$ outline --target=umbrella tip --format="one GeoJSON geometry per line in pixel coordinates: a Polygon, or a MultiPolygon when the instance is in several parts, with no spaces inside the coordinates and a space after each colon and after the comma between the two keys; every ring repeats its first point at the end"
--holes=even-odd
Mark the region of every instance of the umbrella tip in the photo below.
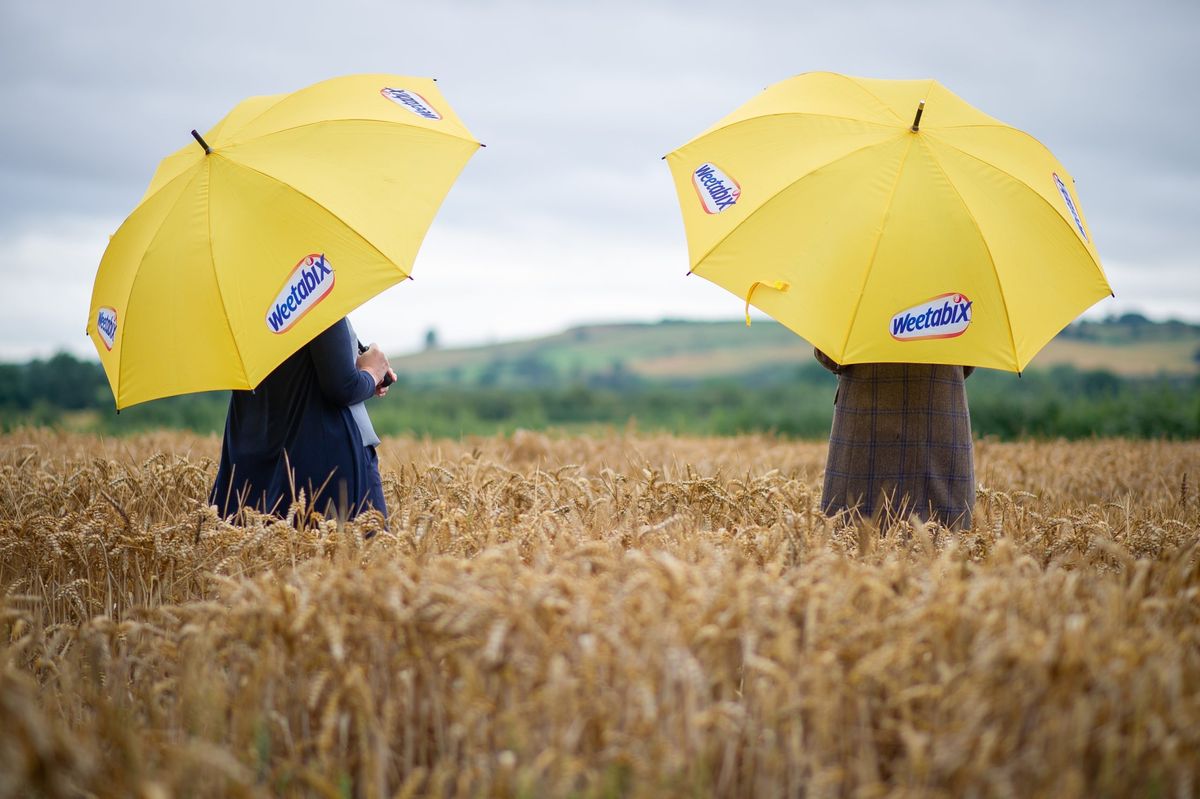
{"type": "Polygon", "coordinates": [[[196,140],[203,148],[207,154],[211,154],[212,150],[205,140],[201,137],[195,129],[191,130],[191,134],[196,140]]]}
{"type": "Polygon", "coordinates": [[[918,106],[911,129],[914,132],[918,132],[920,120],[922,115],[925,104],[925,99],[921,99],[918,106]]]}

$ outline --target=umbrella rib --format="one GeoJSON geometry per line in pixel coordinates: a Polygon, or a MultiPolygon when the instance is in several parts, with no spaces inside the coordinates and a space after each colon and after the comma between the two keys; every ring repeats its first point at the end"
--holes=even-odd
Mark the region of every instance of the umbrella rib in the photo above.
{"type": "MultiPolygon", "coordinates": [[[[778,116],[811,116],[834,119],[839,119],[889,128],[893,126],[887,123],[846,116],[803,111],[786,111],[759,115],[740,120],[718,128],[711,128],[683,145],[680,149],[713,133],[740,125],[755,120],[778,116]]],[[[898,121],[907,127],[909,123],[904,119],[888,104],[852,77],[838,73],[830,72],[812,72],[804,74],[821,74],[833,76],[849,82],[860,91],[868,96],[898,121]]],[[[935,82],[931,78],[930,86],[935,82]]]]}
{"type": "Polygon", "coordinates": [[[237,128],[237,132],[240,132],[288,99],[296,94],[295,91],[290,93],[281,93],[276,101],[260,111],[259,113],[244,122],[237,128]]]}
{"type": "Polygon", "coordinates": [[[847,81],[872,98],[902,123],[906,123],[906,120],[900,117],[891,107],[875,94],[862,85],[856,80],[850,76],[839,73],[834,73],[830,72],[825,74],[835,75],[847,81]]]}
{"type": "Polygon", "coordinates": [[[242,168],[259,175],[268,180],[285,187],[294,192],[328,213],[348,230],[365,243],[384,260],[394,265],[408,278],[408,273],[380,250],[377,246],[356,228],[348,223],[332,210],[305,192],[285,181],[246,164],[228,158],[224,159],[232,165],[242,168]]]}
{"type": "MultiPolygon", "coordinates": [[[[160,224],[148,243],[142,251],[142,255],[138,262],[138,267],[130,283],[129,290],[125,298],[125,328],[128,332],[132,307],[130,301],[142,272],[141,265],[145,258],[145,254],[152,249],[162,232],[164,224],[160,224]]],[[[179,204],[190,188],[191,182],[197,180],[204,170],[198,168],[186,185],[172,202],[170,207],[163,217],[164,221],[174,213],[179,204]]],[[[122,344],[118,370],[118,394],[123,381],[125,348],[122,344]]],[[[188,173],[183,172],[167,184],[168,185],[188,173]]],[[[117,396],[117,403],[118,410],[122,407],[117,396]]],[[[198,166],[204,166],[203,161],[198,166]]]]}
{"type": "Polygon", "coordinates": [[[895,126],[888,123],[874,121],[847,116],[805,111],[781,111],[761,114],[737,120],[726,125],[714,126],[703,132],[674,150],[671,155],[678,154],[680,150],[710,136],[756,121],[779,117],[812,117],[816,118],[841,120],[875,126],[886,129],[891,129],[895,126]]]}
{"type": "Polygon", "coordinates": [[[992,128],[1003,131],[1017,134],[1033,142],[1048,152],[1051,152],[1049,148],[1036,137],[1024,130],[1023,130],[998,121],[990,123],[975,123],[952,125],[947,125],[935,126],[928,129],[932,134],[936,134],[938,130],[952,130],[972,128],[992,128]]]}
{"type": "MultiPolygon", "coordinates": [[[[313,87],[335,81],[340,79],[335,77],[330,79],[324,80],[296,91],[283,93],[279,95],[277,100],[266,108],[262,109],[259,113],[242,123],[237,129],[238,132],[244,130],[252,124],[276,108],[285,103],[298,97],[306,98],[305,92],[313,87]]],[[[386,76],[389,77],[400,77],[398,76],[386,76]]]]}
{"type": "MultiPolygon", "coordinates": [[[[213,248],[211,185],[211,169],[210,171],[209,201],[206,206],[206,213],[208,229],[208,246],[213,277],[216,284],[217,294],[222,307],[222,315],[226,322],[234,348],[241,366],[241,370],[247,386],[251,385],[245,359],[241,351],[239,343],[233,330],[226,304],[219,270],[216,268],[215,255],[213,248]]],[[[227,163],[231,163],[229,158],[223,158],[227,163]]]]}
{"type": "MultiPolygon", "coordinates": [[[[173,184],[188,174],[190,170],[194,169],[201,163],[198,161],[188,166],[177,173],[151,194],[147,194],[142,197],[129,216],[131,217],[141,206],[146,204],[152,197],[156,196],[166,190],[173,184]]],[[[173,155],[167,157],[169,160],[173,155]]],[[[189,146],[195,147],[194,144],[189,146]]]]}
{"type": "Polygon", "coordinates": [[[1011,349],[1018,374],[1021,370],[1020,356],[1015,345],[1015,338],[1013,332],[1013,323],[1002,282],[996,264],[995,259],[987,240],[972,210],[944,169],[933,148],[922,142],[932,161],[955,194],[971,221],[988,256],[996,282],[1008,328],[1011,349]]]}
{"type": "Polygon", "coordinates": [[[1060,213],[1056,207],[1039,192],[1027,183],[1001,167],[991,162],[965,150],[943,139],[939,139],[940,143],[1000,173],[1019,185],[1027,188],[1031,191],[1066,225],[1071,232],[1071,236],[1084,251],[1096,267],[1107,285],[1107,279],[1097,258],[1093,257],[1091,251],[1075,232],[1069,221],[1060,213]]]}
{"type": "Polygon", "coordinates": [[[739,223],[710,247],[701,258],[696,260],[691,272],[696,273],[701,267],[704,261],[731,236],[759,212],[779,196],[807,178],[844,160],[874,147],[880,146],[891,140],[868,144],[839,156],[800,176],[786,184],[761,203],[739,223]]]}
{"type": "Polygon", "coordinates": [[[476,139],[465,136],[447,131],[413,125],[408,123],[387,120],[353,117],[332,119],[318,119],[260,134],[246,141],[227,143],[224,147],[234,147],[262,141],[276,135],[308,127],[327,124],[341,124],[351,122],[371,123],[429,132],[477,145],[481,144],[476,139]]]}
{"type": "Polygon", "coordinates": [[[879,247],[895,196],[914,137],[910,136],[908,140],[908,145],[903,155],[885,207],[885,216],[881,223],[873,245],[871,255],[861,283],[854,309],[851,315],[841,349],[840,356],[844,360],[850,336],[856,323],[864,292],[877,257],[879,247]]]}

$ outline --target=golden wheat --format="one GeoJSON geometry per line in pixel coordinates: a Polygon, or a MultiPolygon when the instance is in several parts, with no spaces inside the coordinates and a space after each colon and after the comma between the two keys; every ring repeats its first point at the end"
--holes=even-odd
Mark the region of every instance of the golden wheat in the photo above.
{"type": "Polygon", "coordinates": [[[312,519],[295,503],[287,520],[254,517],[246,527],[230,527],[204,505],[218,441],[172,433],[118,441],[30,430],[0,438],[0,795],[610,796],[1001,796],[1194,795],[1200,786],[1200,504],[1193,485],[1200,472],[1200,447],[1193,443],[1102,441],[978,445],[976,527],[965,534],[905,521],[885,530],[830,521],[817,511],[824,445],[763,438],[685,439],[625,432],[591,438],[528,434],[457,441],[388,440],[382,450],[390,529],[376,515],[346,525],[312,519]]]}

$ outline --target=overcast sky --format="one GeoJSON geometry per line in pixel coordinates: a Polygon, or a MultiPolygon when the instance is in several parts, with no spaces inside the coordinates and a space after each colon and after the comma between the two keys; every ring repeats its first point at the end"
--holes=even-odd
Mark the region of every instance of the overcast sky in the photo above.
{"type": "Polygon", "coordinates": [[[1194,2],[752,2],[391,2],[346,1],[54,2],[0,0],[0,335],[0,360],[59,351],[94,354],[84,331],[92,282],[107,239],[139,201],[159,159],[190,141],[190,129],[205,130],[245,96],[291,91],[322,79],[361,71],[432,76],[484,148],[468,164],[426,237],[411,281],[385,292],[352,315],[360,334],[395,352],[416,349],[431,326],[446,344],[467,344],[550,333],[581,322],[673,318],[739,319],[742,303],[706,281],[690,276],[683,229],[664,155],[772,83],[814,69],[885,78],[934,78],[989,114],[1034,134],[1070,169],[1116,298],[1099,303],[1091,315],[1139,310],[1153,317],[1200,320],[1200,161],[1195,140],[1200,114],[1200,3],[1194,2]]]}

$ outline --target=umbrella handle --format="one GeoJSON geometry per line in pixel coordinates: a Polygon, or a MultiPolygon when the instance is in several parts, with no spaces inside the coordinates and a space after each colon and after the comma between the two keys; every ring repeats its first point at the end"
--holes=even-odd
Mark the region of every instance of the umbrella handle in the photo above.
{"type": "MultiPolygon", "coordinates": [[[[387,387],[395,382],[390,372],[385,375],[381,384],[382,386],[387,387]]],[[[369,347],[364,346],[361,341],[357,343],[359,354],[365,353],[369,347]]]]}
{"type": "Polygon", "coordinates": [[[783,281],[766,282],[762,281],[755,281],[750,287],[746,295],[745,316],[747,327],[751,326],[750,307],[752,297],[756,289],[760,286],[766,286],[780,292],[787,292],[790,288],[790,283],[783,281]]]}

